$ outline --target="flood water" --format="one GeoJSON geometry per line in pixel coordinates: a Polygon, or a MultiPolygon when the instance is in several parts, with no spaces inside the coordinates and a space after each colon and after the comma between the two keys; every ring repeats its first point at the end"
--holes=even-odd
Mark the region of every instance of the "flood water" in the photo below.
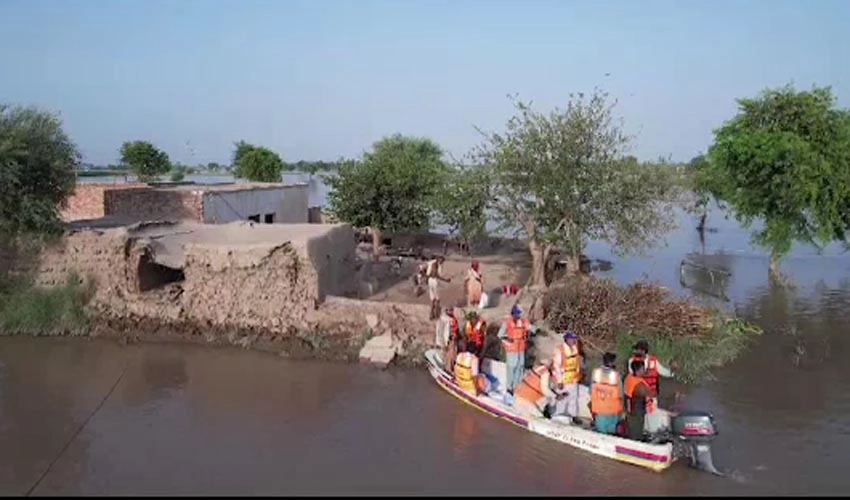
{"type": "Polygon", "coordinates": [[[782,266],[796,286],[792,290],[769,287],[765,253],[748,245],[748,233],[714,214],[704,249],[690,223],[668,238],[668,245],[650,257],[616,259],[603,244],[590,245],[589,256],[614,260],[614,268],[605,274],[627,283],[646,274],[680,294],[692,293],[680,285],[679,262],[690,252],[704,252],[732,272],[723,292],[732,306],[767,330],[753,347],[732,364],[716,372],[717,380],[688,388],[682,407],[714,411],[720,431],[714,446],[714,462],[730,476],[721,479],[677,464],[662,475],[606,459],[544,439],[463,405],[435,385],[424,369],[379,372],[362,366],[288,361],[275,356],[238,350],[169,345],[121,346],[112,342],[74,339],[0,338],[0,494],[142,494],[662,494],[842,494],[850,492],[850,477],[844,469],[850,449],[850,347],[846,332],[850,322],[850,258],[831,248],[819,256],[812,250],[798,247],[782,266]]]}

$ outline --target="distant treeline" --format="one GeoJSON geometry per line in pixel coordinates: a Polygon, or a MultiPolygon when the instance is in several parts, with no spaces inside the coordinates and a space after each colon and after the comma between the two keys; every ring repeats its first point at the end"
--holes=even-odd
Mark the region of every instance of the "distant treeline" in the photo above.
{"type": "MultiPolygon", "coordinates": [[[[231,175],[233,166],[212,162],[205,164],[189,165],[178,163],[173,163],[172,170],[182,172],[186,175],[200,174],[215,175],[231,175]]],[[[97,165],[84,163],[76,172],[78,177],[123,176],[132,174],[128,166],[117,165],[97,165]]],[[[313,174],[320,172],[332,172],[338,170],[339,162],[315,161],[306,161],[302,160],[294,163],[284,161],[284,172],[301,172],[313,174]]]]}

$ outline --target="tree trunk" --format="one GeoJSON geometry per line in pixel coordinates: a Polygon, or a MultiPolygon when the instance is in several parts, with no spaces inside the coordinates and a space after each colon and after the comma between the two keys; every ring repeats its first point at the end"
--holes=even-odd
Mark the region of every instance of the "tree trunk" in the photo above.
{"type": "Polygon", "coordinates": [[[779,264],[781,256],[772,251],[770,256],[769,269],[769,275],[771,279],[777,279],[781,277],[780,269],[779,268],[779,264]]]}
{"type": "Polygon", "coordinates": [[[380,257],[381,241],[381,231],[377,228],[373,227],[370,228],[372,236],[373,254],[375,262],[378,262],[380,257]]]}
{"type": "Polygon", "coordinates": [[[700,217],[699,224],[698,222],[697,229],[701,235],[704,234],[706,228],[707,216],[707,212],[703,212],[700,217]]]}
{"type": "Polygon", "coordinates": [[[546,277],[546,266],[551,249],[551,245],[544,245],[534,242],[529,242],[529,248],[532,258],[532,271],[529,282],[529,287],[541,287],[545,288],[547,286],[546,277]]]}
{"type": "Polygon", "coordinates": [[[569,255],[564,255],[566,263],[566,276],[575,276],[581,272],[581,254],[569,255]]]}

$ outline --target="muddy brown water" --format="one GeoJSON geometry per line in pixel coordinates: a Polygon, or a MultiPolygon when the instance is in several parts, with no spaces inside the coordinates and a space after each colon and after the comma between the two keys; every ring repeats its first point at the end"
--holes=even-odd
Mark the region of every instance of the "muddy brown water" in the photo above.
{"type": "MultiPolygon", "coordinates": [[[[238,350],[169,345],[122,346],[108,341],[74,339],[0,338],[0,494],[135,494],[659,494],[841,494],[850,491],[845,462],[850,450],[850,381],[849,346],[850,258],[831,248],[821,256],[801,247],[782,265],[797,286],[792,291],[769,287],[764,254],[748,245],[748,235],[728,220],[709,220],[718,230],[707,235],[705,251],[733,272],[723,289],[733,306],[767,329],[754,348],[717,373],[717,380],[689,388],[681,407],[713,410],[721,433],[714,444],[714,462],[730,476],[720,479],[677,464],[662,475],[606,459],[547,440],[467,407],[434,385],[425,370],[376,371],[363,366],[289,361],[269,355],[238,350]]],[[[626,282],[645,274],[683,295],[678,264],[686,253],[703,250],[691,224],[669,238],[669,245],[651,257],[617,259],[609,275],[626,282]]],[[[590,245],[591,257],[613,258],[603,245],[590,245]]],[[[711,281],[691,274],[685,282],[711,281]]]]}

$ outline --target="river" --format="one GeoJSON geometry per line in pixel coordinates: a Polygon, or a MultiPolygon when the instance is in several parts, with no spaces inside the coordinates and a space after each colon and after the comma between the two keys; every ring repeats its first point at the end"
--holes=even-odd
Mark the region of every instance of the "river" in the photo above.
{"type": "Polygon", "coordinates": [[[378,371],[363,366],[290,361],[264,353],[174,345],[125,345],[99,340],[24,338],[0,338],[0,494],[152,494],[468,494],[495,495],[662,494],[709,495],[732,494],[843,494],[850,490],[843,459],[850,450],[850,371],[847,328],[850,323],[850,258],[831,246],[822,255],[798,246],[781,265],[796,286],[789,289],[768,286],[766,255],[748,243],[748,234],[731,221],[714,214],[708,223],[718,231],[707,234],[704,248],[685,215],[683,227],[650,256],[616,259],[604,244],[590,244],[589,256],[614,259],[614,268],[604,274],[626,283],[645,274],[685,296],[693,292],[680,286],[679,263],[688,252],[706,252],[732,272],[723,290],[731,306],[766,329],[763,337],[734,363],[716,372],[716,380],[688,388],[682,407],[714,411],[720,432],[714,446],[715,463],[730,474],[722,479],[677,464],[662,475],[605,459],[542,438],[464,406],[436,386],[423,369],[378,371]]]}

